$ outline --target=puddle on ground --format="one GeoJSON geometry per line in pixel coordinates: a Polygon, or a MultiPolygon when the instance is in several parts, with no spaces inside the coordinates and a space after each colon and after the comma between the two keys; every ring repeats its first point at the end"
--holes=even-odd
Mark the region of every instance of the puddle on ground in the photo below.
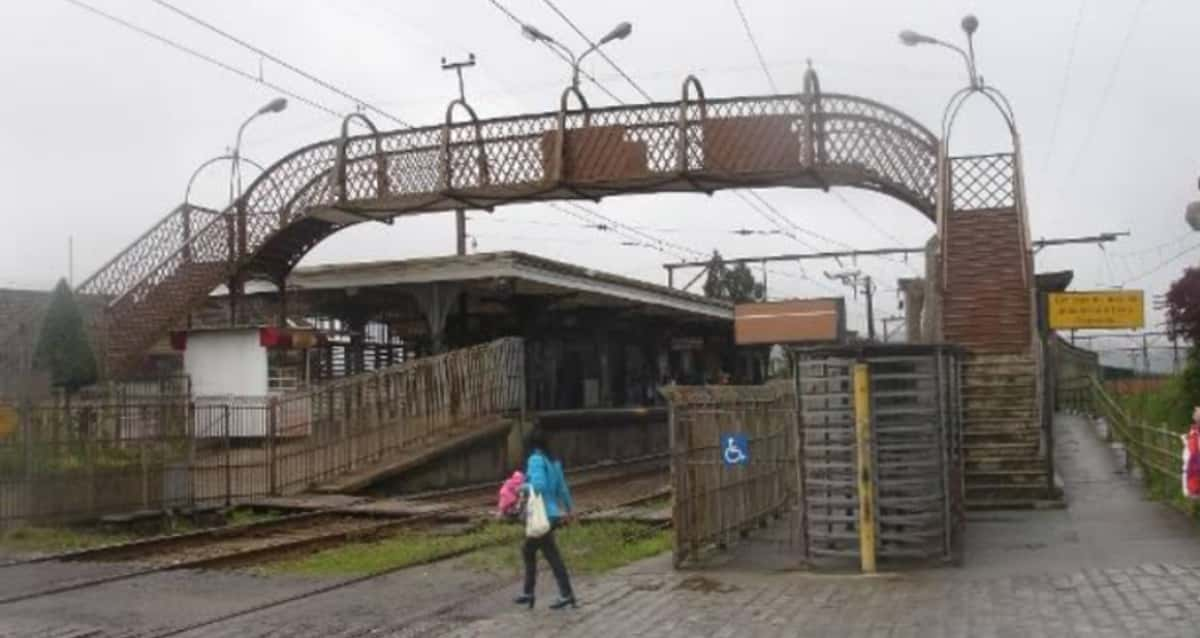
{"type": "Polygon", "coordinates": [[[729,593],[740,590],[737,586],[727,584],[702,576],[693,576],[685,579],[678,584],[675,588],[677,590],[685,590],[703,593],[729,593]]]}

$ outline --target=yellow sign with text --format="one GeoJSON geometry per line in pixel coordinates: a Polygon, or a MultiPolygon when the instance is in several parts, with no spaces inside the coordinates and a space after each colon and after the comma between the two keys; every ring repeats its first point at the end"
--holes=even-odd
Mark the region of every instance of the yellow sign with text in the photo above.
{"type": "Polygon", "coordinates": [[[1050,329],[1087,329],[1142,328],[1144,324],[1144,296],[1142,291],[1111,290],[1105,291],[1062,292],[1049,294],[1048,313],[1049,325],[1050,329]]]}

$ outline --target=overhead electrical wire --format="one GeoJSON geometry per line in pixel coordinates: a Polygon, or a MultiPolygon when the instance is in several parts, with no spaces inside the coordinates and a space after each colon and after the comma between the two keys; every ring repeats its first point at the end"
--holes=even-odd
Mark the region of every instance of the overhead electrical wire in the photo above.
{"type": "Polygon", "coordinates": [[[366,110],[386,118],[405,128],[412,128],[411,124],[400,118],[379,108],[362,98],[354,95],[284,60],[279,57],[227,32],[216,26],[163,0],[152,0],[157,4],[198,25],[220,36],[225,39],[257,54],[306,79],[344,98],[352,101],[366,110]]]}
{"type": "MultiPolygon", "coordinates": [[[[790,232],[779,221],[772,219],[769,213],[764,213],[759,207],[755,205],[745,193],[739,190],[733,190],[734,194],[740,198],[749,206],[763,216],[788,235],[795,238],[794,233],[790,232]]],[[[643,97],[648,100],[652,99],[647,92],[634,82],[626,72],[612,59],[604,56],[605,60],[634,86],[643,97]]],[[[593,76],[581,70],[582,75],[619,104],[626,104],[626,101],[617,96],[593,76]]],[[[494,7],[506,15],[514,23],[521,26],[527,24],[497,0],[488,0],[494,7]]],[[[750,194],[757,197],[763,202],[789,225],[793,228],[811,234],[816,234],[793,223],[780,213],[772,206],[751,190],[750,194]]],[[[548,2],[555,11],[583,38],[591,43],[585,34],[562,12],[548,2]]],[[[824,288],[832,290],[825,282],[811,278],[804,274],[801,278],[814,283],[824,288]]],[[[589,215],[605,217],[575,202],[570,203],[589,215]]],[[[555,47],[543,42],[547,47],[562,59],[570,61],[565,55],[555,47]]],[[[707,254],[688,247],[683,247],[688,253],[697,254],[707,254]]],[[[790,273],[768,270],[772,274],[779,274],[789,277],[796,277],[790,273]]],[[[567,212],[566,207],[550,203],[553,207],[563,212],[567,212]]],[[[664,240],[655,237],[651,237],[652,242],[663,245],[664,240]]],[[[765,66],[765,62],[760,58],[760,62],[765,66]]],[[[610,218],[604,218],[614,222],[610,218]]]]}
{"type": "Polygon", "coordinates": [[[1083,141],[1070,166],[1068,179],[1074,176],[1094,136],[1098,122],[1106,107],[1110,97],[1124,56],[1135,32],[1143,9],[1146,4],[1146,0],[1139,0],[1130,19],[1125,33],[1109,71],[1107,79],[1095,109],[1088,121],[1085,135],[1083,141]]]}
{"type": "Polygon", "coordinates": [[[1149,276],[1158,272],[1174,261],[1200,248],[1200,244],[1195,244],[1161,262],[1152,268],[1122,282],[1119,286],[1124,286],[1149,276]]]}
{"type": "Polygon", "coordinates": [[[1053,151],[1071,72],[1082,20],[1088,0],[1079,0],[1079,4],[1075,18],[1067,54],[1067,59],[1052,121],[1051,131],[1043,164],[1044,170],[1048,170],[1053,156],[1053,151]]]}
{"type": "Polygon", "coordinates": [[[271,89],[285,96],[318,110],[339,118],[344,116],[344,114],[323,104],[294,92],[185,45],[88,4],[79,0],[64,0],[68,3],[163,44],[181,52],[185,53],[257,84],[271,89]]]}
{"type": "Polygon", "coordinates": [[[584,32],[561,10],[550,0],[543,0],[546,5],[551,9],[565,22],[591,47],[595,48],[598,55],[635,89],[646,101],[652,102],[653,98],[628,74],[614,61],[607,54],[602,48],[597,47],[596,43],[584,32]]]}
{"type": "MultiPolygon", "coordinates": [[[[733,0],[746,34],[756,54],[761,69],[773,93],[780,93],[777,85],[763,54],[749,21],[739,0],[733,0]]],[[[824,236],[804,228],[796,224],[789,218],[773,206],[761,195],[751,189],[750,195],[756,199],[784,222],[786,226],[827,242],[847,248],[853,248],[847,244],[824,236]]],[[[839,193],[834,193],[843,204],[855,214],[897,243],[902,243],[875,225],[843,196],[839,193]]],[[[815,246],[792,236],[795,240],[817,251],[815,246]]],[[[902,264],[915,271],[906,261],[902,264]]],[[[740,191],[734,191],[740,195],[745,201],[745,196],[741,195],[740,191]]]]}
{"type": "MultiPolygon", "coordinates": [[[[612,99],[621,104],[626,103],[606,87],[601,84],[595,77],[581,69],[580,74],[590,81],[598,88],[612,99]]],[[[488,0],[492,5],[507,16],[511,21],[520,26],[524,27],[527,24],[519,18],[511,11],[503,5],[497,0],[488,0]]],[[[558,49],[546,42],[539,40],[544,46],[566,62],[570,63],[569,57],[558,49]]]]}
{"type": "MultiPolygon", "coordinates": [[[[799,239],[792,230],[795,230],[820,237],[815,233],[795,224],[755,192],[750,191],[750,195],[756,198],[776,215],[778,219],[772,217],[770,213],[765,212],[753,203],[746,193],[739,190],[734,190],[734,194],[740,198],[749,206],[773,224],[788,236],[803,244],[815,250],[815,246],[799,239]]],[[[616,62],[599,51],[606,61],[640,93],[646,100],[652,100],[651,96],[626,73],[616,62]]],[[[549,0],[545,0],[548,6],[553,10],[581,37],[592,46],[593,42],[568,16],[549,0]]],[[[511,20],[515,23],[521,25],[526,24],[522,20],[496,0],[488,0],[491,4],[501,11],[511,20]]],[[[588,76],[592,82],[621,104],[627,103],[618,98],[594,77],[588,76]]],[[[561,57],[565,59],[565,55],[552,46],[546,45],[561,57]]],[[[652,241],[662,243],[661,239],[653,237],[652,241]]],[[[765,69],[765,61],[760,57],[760,62],[765,69]]],[[[687,247],[687,251],[699,253],[687,247]]],[[[790,276],[787,272],[778,274],[790,276]]],[[[823,283],[816,280],[812,280],[819,284],[823,283]]],[[[766,74],[770,75],[769,68],[766,74]]]]}
{"type": "Polygon", "coordinates": [[[733,0],[733,3],[740,17],[743,26],[757,57],[759,64],[767,78],[770,87],[773,93],[779,93],[776,83],[767,65],[763,54],[745,13],[741,5],[740,0],[733,0]]]}

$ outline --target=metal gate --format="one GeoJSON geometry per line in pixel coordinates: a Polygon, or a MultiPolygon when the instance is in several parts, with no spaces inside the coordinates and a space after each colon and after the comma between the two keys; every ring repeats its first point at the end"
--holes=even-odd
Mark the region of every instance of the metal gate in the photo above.
{"type": "Polygon", "coordinates": [[[670,405],[669,424],[673,497],[674,557],[676,566],[698,555],[702,548],[714,545],[722,547],[732,543],[750,530],[787,511],[796,500],[796,404],[794,390],[790,383],[776,383],[763,386],[736,386],[670,387],[662,390],[670,405]]]}
{"type": "Polygon", "coordinates": [[[814,564],[858,557],[865,570],[874,570],[874,559],[954,559],[963,519],[959,352],[955,347],[935,345],[880,345],[857,347],[832,347],[797,351],[796,376],[800,418],[799,465],[801,523],[805,557],[814,564]]]}

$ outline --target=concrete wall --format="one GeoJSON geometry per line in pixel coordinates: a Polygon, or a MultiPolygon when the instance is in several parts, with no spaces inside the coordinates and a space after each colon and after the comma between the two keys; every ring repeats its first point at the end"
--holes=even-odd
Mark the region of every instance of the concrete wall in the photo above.
{"type": "MultiPolygon", "coordinates": [[[[606,462],[618,462],[668,452],[667,413],[664,408],[629,410],[564,411],[537,415],[536,422],[547,431],[552,454],[562,460],[566,470],[606,462]]],[[[378,495],[393,495],[443,489],[490,482],[498,484],[515,469],[523,469],[524,457],[521,440],[524,429],[519,423],[508,433],[450,450],[440,458],[401,475],[380,482],[363,492],[378,495]]]]}
{"type": "Polygon", "coordinates": [[[258,328],[192,332],[188,335],[184,359],[184,368],[191,381],[192,393],[196,398],[218,396],[267,396],[268,390],[267,350],[260,345],[258,328]]]}

